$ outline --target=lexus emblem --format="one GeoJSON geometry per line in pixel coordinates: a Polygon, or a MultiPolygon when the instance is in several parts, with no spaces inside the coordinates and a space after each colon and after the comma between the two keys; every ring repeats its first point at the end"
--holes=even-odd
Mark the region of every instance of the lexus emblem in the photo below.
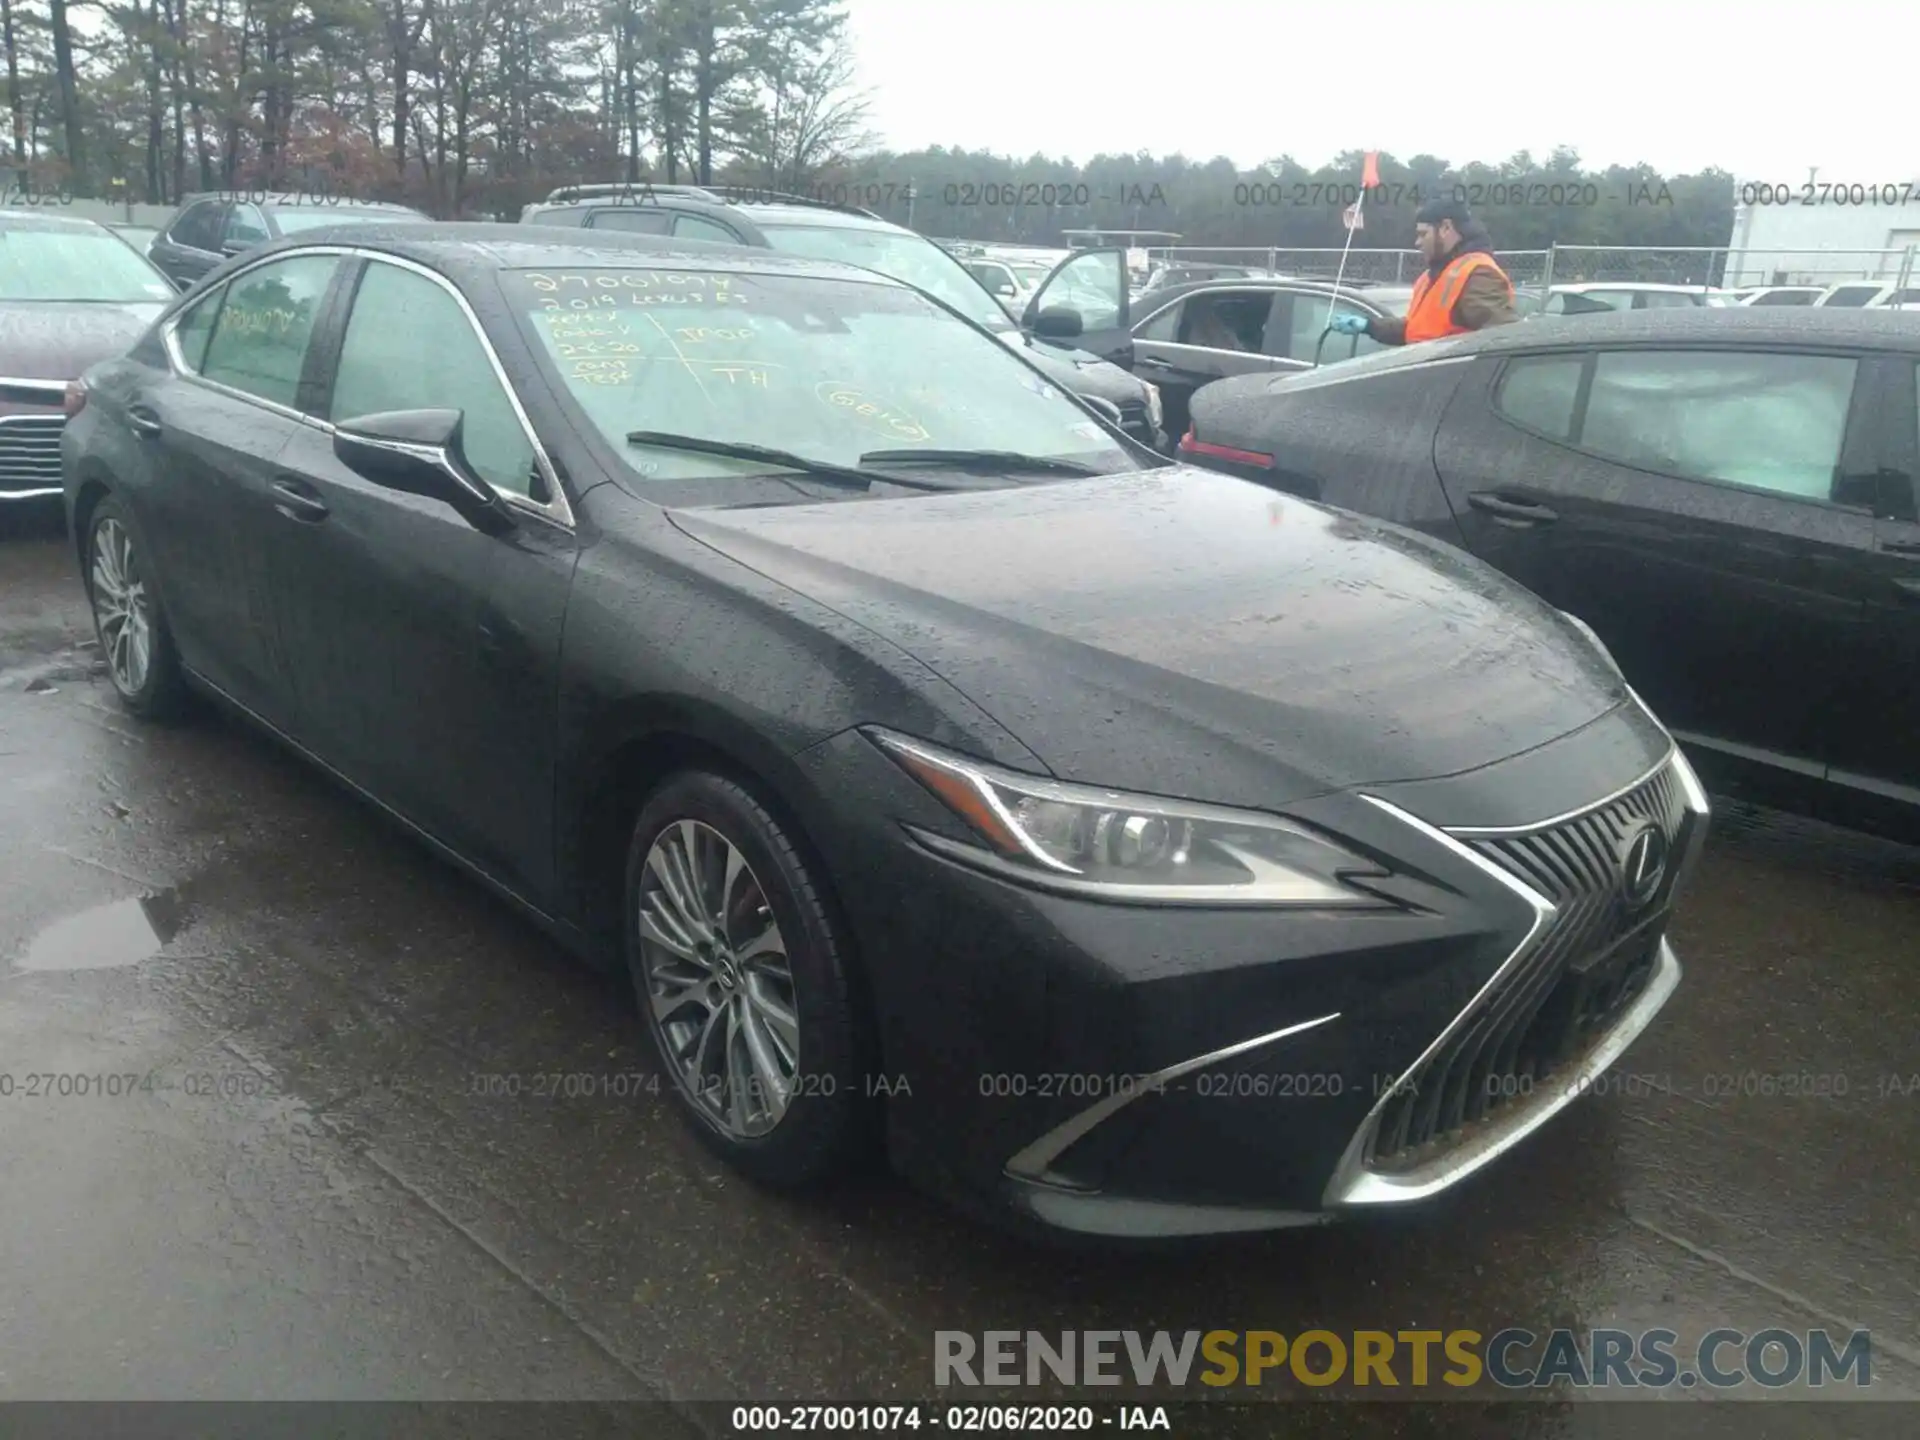
{"type": "Polygon", "coordinates": [[[1621,887],[1622,896],[1629,908],[1638,909],[1648,904],[1659,891],[1666,872],[1668,849],[1667,838],[1657,825],[1646,823],[1628,835],[1621,847],[1622,876],[1621,887]]]}

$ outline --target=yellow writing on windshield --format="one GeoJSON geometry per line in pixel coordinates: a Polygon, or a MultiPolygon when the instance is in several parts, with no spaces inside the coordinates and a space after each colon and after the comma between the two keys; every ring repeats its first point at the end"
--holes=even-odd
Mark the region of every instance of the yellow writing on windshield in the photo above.
{"type": "Polygon", "coordinates": [[[930,438],[931,432],[904,410],[849,384],[824,380],[815,387],[816,396],[829,405],[843,412],[866,427],[895,438],[920,441],[930,438]]]}

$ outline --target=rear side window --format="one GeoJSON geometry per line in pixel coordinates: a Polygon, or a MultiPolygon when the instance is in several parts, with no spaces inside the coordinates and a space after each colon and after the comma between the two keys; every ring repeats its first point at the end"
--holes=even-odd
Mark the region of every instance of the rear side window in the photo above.
{"type": "Polygon", "coordinates": [[[669,232],[672,219],[670,214],[661,210],[603,209],[591,213],[588,223],[589,228],[613,230],[626,232],[664,235],[669,232]]]}
{"type": "Polygon", "coordinates": [[[1135,333],[1137,339],[1145,341],[1174,342],[1178,336],[1184,302],[1177,302],[1162,310],[1138,329],[1135,333]]]}
{"type": "Polygon", "coordinates": [[[318,311],[339,261],[332,255],[301,255],[257,267],[229,281],[208,340],[200,373],[206,378],[289,408],[295,408],[301,376],[318,311]]]}
{"type": "Polygon", "coordinates": [[[224,205],[216,201],[202,201],[194,204],[177,219],[168,236],[175,243],[185,247],[208,251],[218,249],[222,228],[221,223],[224,205]]]}
{"type": "Polygon", "coordinates": [[[1562,441],[1570,438],[1575,407],[1585,360],[1583,356],[1545,356],[1517,359],[1508,364],[1499,380],[1493,402],[1495,410],[1514,422],[1543,436],[1562,441]]]}
{"type": "Polygon", "coordinates": [[[1368,335],[1352,336],[1327,333],[1330,313],[1362,315],[1370,318],[1370,312],[1341,298],[1335,311],[1332,295],[1300,293],[1292,296],[1290,303],[1290,323],[1285,348],[1275,351],[1283,357],[1310,364],[1316,361],[1323,364],[1373,352],[1382,347],[1368,335]]]}
{"type": "Polygon", "coordinates": [[[1804,499],[1832,500],[1858,362],[1845,357],[1742,351],[1620,351],[1599,353],[1577,443],[1583,450],[1626,465],[1687,478],[1728,482],[1804,499]]]}

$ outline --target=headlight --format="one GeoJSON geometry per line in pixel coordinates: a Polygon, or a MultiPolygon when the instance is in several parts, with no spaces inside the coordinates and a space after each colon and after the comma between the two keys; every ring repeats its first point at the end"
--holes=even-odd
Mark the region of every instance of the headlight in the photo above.
{"type": "Polygon", "coordinates": [[[1122,902],[1392,908],[1394,903],[1353,883],[1387,877],[1389,871],[1314,831],[1278,817],[1183,801],[1146,797],[1030,776],[952,754],[888,732],[867,731],[884,752],[937,797],[984,842],[985,849],[918,832],[924,842],[946,856],[1042,888],[1122,902]]]}
{"type": "Polygon", "coordinates": [[[1162,428],[1163,416],[1161,393],[1157,386],[1148,382],[1142,382],[1145,393],[1148,419],[1154,429],[1162,428]]]}

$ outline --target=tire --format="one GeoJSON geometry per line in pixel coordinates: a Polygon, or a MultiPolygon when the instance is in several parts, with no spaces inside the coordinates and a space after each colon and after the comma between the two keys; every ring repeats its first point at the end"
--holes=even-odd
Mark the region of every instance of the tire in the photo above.
{"type": "Polygon", "coordinates": [[[850,961],[823,887],[779,821],[743,785],[705,770],[686,770],[668,776],[646,801],[635,823],[627,856],[623,924],[628,968],[656,1059],[692,1129],[714,1153],[751,1179],[784,1190],[812,1185],[852,1170],[872,1147],[876,1106],[866,1093],[866,1025],[850,984],[850,961]],[[723,904],[720,893],[730,875],[734,883],[723,904]]]}
{"type": "Polygon", "coordinates": [[[87,524],[85,582],[96,631],[112,685],[126,709],[145,720],[176,719],[188,709],[188,693],[171,632],[144,570],[145,546],[122,501],[110,495],[98,504],[87,524]]]}

